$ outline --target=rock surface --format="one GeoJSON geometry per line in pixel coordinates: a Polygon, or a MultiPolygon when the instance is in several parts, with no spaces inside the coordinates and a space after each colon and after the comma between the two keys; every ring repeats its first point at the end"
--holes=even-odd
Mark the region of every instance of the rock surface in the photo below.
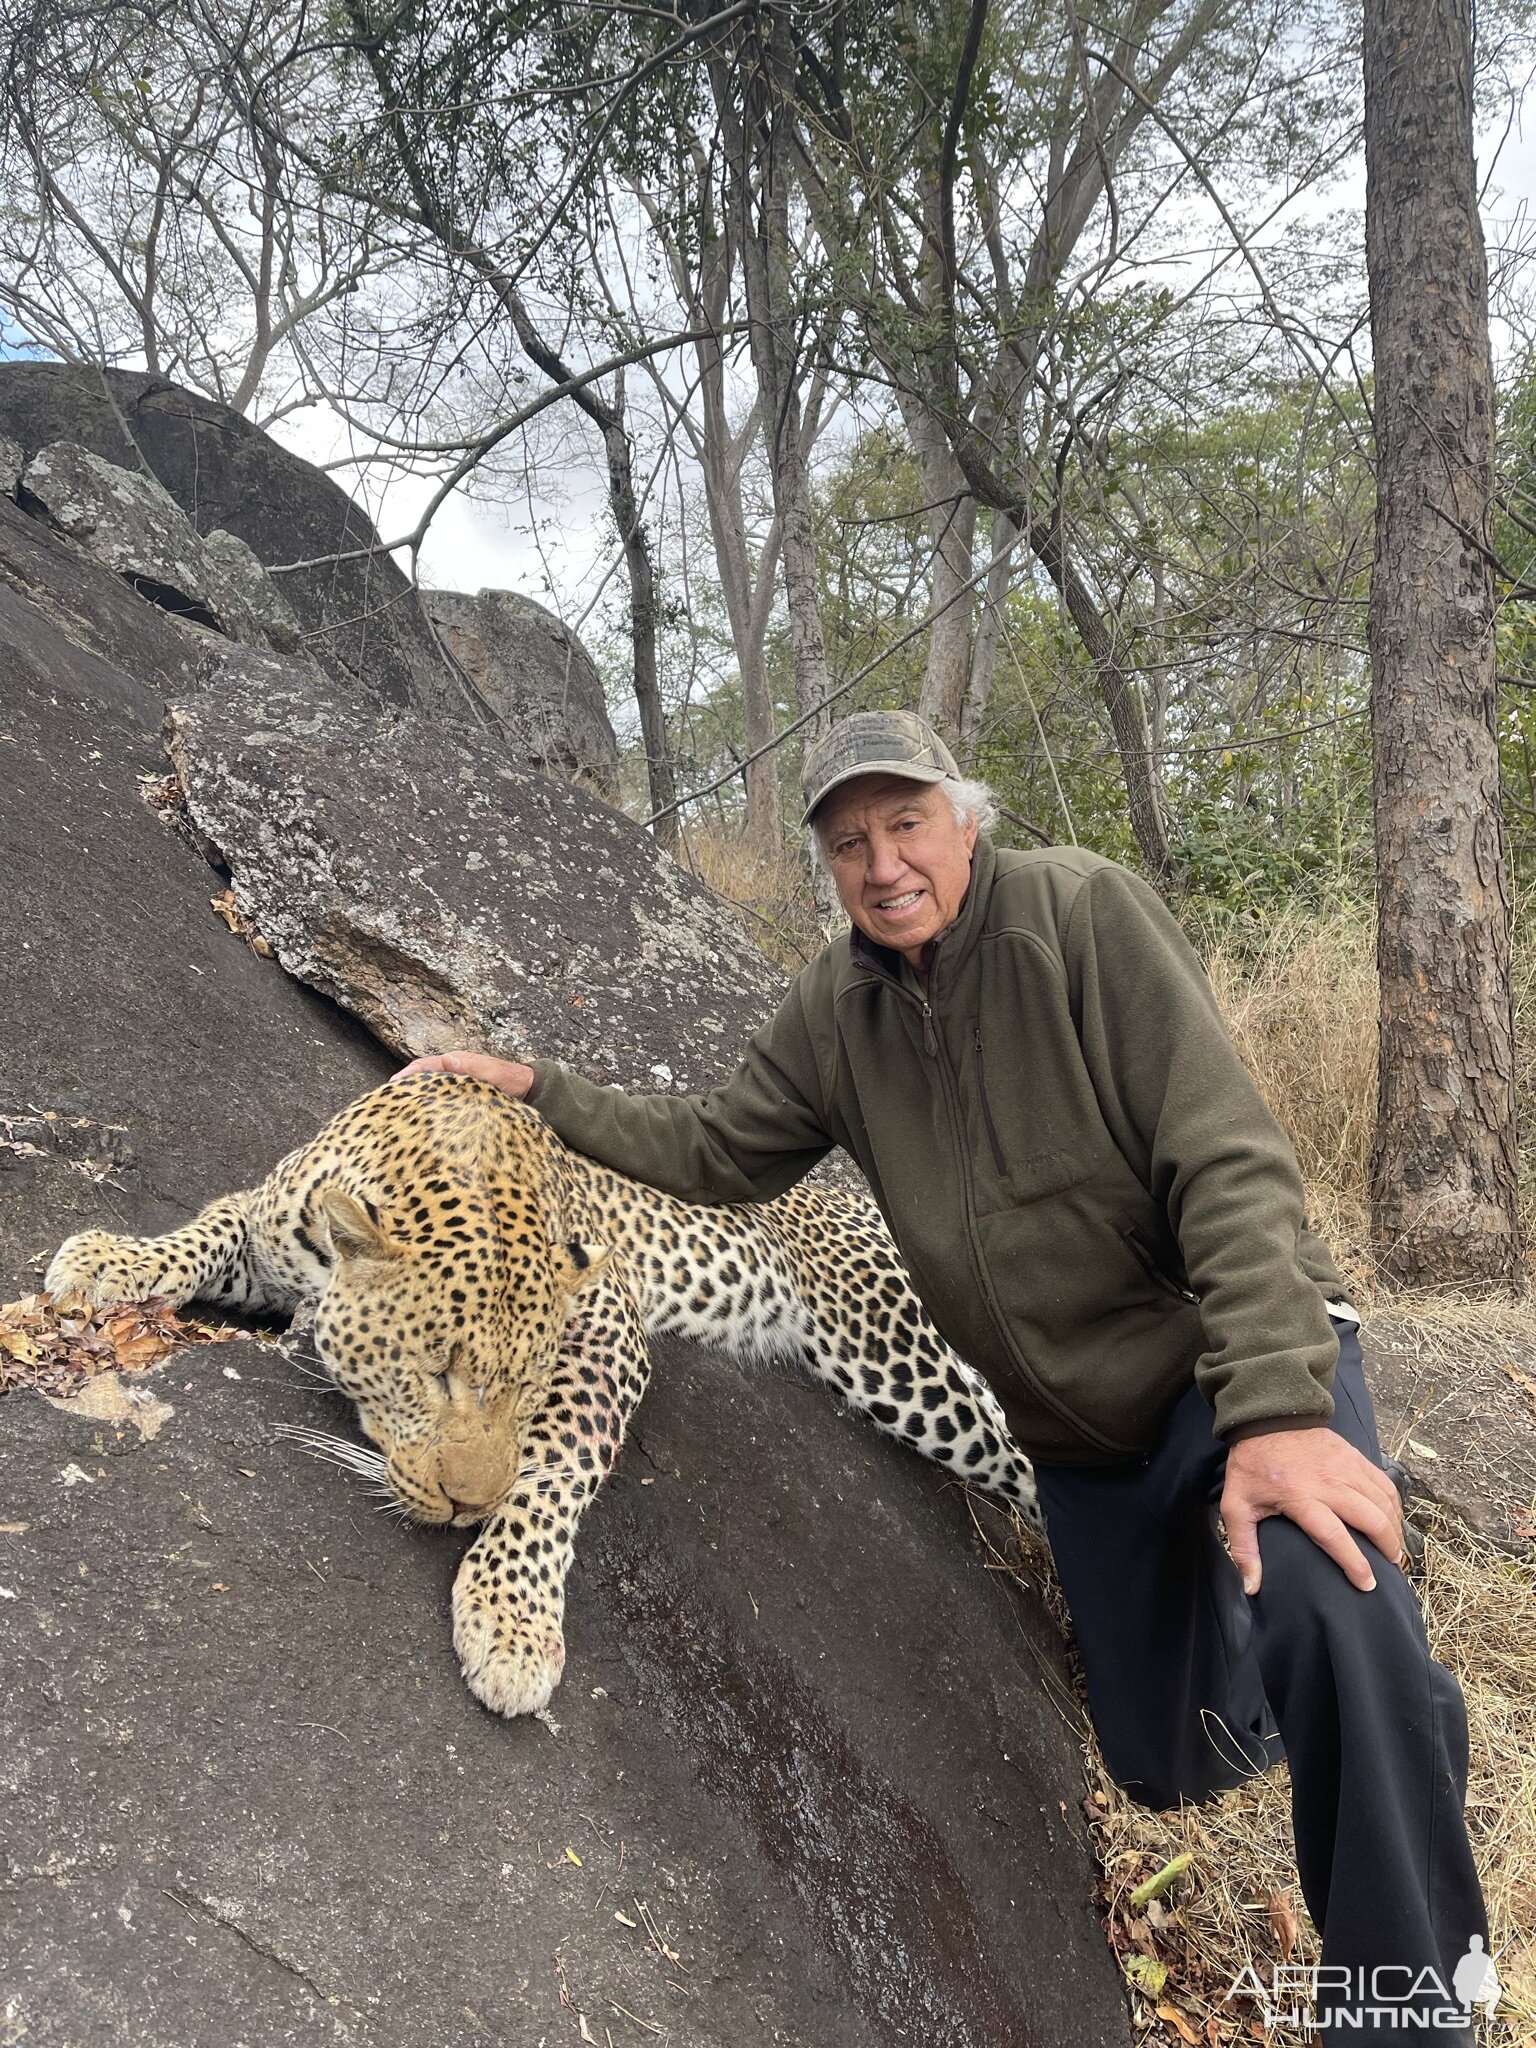
{"type": "MultiPolygon", "coordinates": [[[[957,1491],[790,1374],[744,1373],[705,1353],[666,1347],[629,1445],[577,1543],[559,1734],[486,1716],[463,1687],[448,1646],[447,1601],[459,1541],[405,1535],[335,1473],[271,1439],[279,1419],[348,1428],[347,1411],[270,1345],[187,1352],[145,1383],[174,1411],[153,1433],[14,1393],[0,1400],[0,1664],[7,1732],[0,1750],[0,2037],[61,2048],[268,2048],[320,2039],[372,2048],[582,2041],[681,2048],[910,2048],[1129,2043],[1119,1981],[1090,1906],[1092,1871],[1077,1822],[1078,1758],[1036,1662],[1060,1676],[1060,1647],[1035,1598],[986,1570],[957,1491]]],[[[0,745],[11,799],[0,811],[7,908],[0,922],[0,1291],[34,1288],[40,1258],[74,1228],[164,1229],[265,1167],[390,1065],[350,1020],[227,933],[208,905],[218,883],[139,788],[160,781],[159,690],[80,648],[0,580],[0,745]]],[[[117,579],[71,557],[56,602],[109,638],[112,605],[135,605],[117,579]]],[[[611,813],[533,774],[516,778],[523,814],[551,831],[571,805],[583,831],[611,813]]],[[[172,623],[143,607],[174,665],[187,646],[172,623]]],[[[703,1058],[659,1023],[650,1054],[703,1058]]],[[[0,520],[0,560],[25,562],[24,542],[0,520]]]]}
{"type": "Polygon", "coordinates": [[[598,1079],[646,1088],[703,1086],[720,1077],[781,992],[783,979],[747,940],[732,913],[625,818],[573,787],[512,766],[492,740],[400,713],[381,720],[338,705],[291,664],[239,650],[212,649],[202,690],[167,707],[172,753],[194,823],[232,868],[238,900],[291,972],[363,1019],[386,1044],[411,1055],[463,1044],[570,1059],[598,1079]]]}
{"type": "Polygon", "coordinates": [[[0,2006],[25,2042],[83,2048],[329,2041],[390,2048],[670,2039],[681,2048],[935,2048],[1130,2043],[1117,1976],[1090,1908],[1073,1745],[1020,1642],[1021,1627],[1060,1675],[1060,1655],[1036,1603],[984,1571],[958,1493],[862,1425],[833,1415],[819,1389],[668,1347],[620,1470],[588,1515],[570,1585],[568,1669],[549,1728],[487,1716],[462,1687],[447,1640],[447,1595],[461,1541],[402,1533],[337,1473],[272,1436],[279,1421],[337,1428],[341,1409],[273,1349],[250,1344],[184,1354],[147,1382],[174,1412],[150,1440],[17,1394],[0,1403],[3,1533],[6,1842],[0,1888],[0,2006]]]}
{"type": "Polygon", "coordinates": [[[0,867],[5,881],[0,923],[0,1286],[4,1300],[39,1285],[37,1259],[73,1229],[133,1218],[132,1228],[166,1228],[218,1193],[261,1177],[275,1157],[388,1072],[392,1063],[351,1019],[291,981],[227,932],[209,905],[219,881],[144,797],[167,780],[160,731],[162,692],[186,681],[194,646],[163,614],[135,599],[118,579],[54,545],[16,506],[0,503],[0,867]],[[144,680],[66,636],[65,624],[132,663],[144,680]]]}
{"type": "Polygon", "coordinates": [[[445,661],[410,583],[380,546],[380,537],[365,513],[335,483],[227,408],[141,372],[85,371],[54,363],[0,363],[0,432],[20,443],[29,459],[51,442],[76,442],[112,464],[149,469],[205,538],[220,529],[246,544],[265,567],[312,560],[317,566],[277,577],[283,597],[305,632],[307,652],[351,697],[416,705],[455,719],[474,716],[473,694],[453,665],[445,661]]]}
{"type": "Polygon", "coordinates": [[[94,658],[107,664],[117,679],[112,689],[153,720],[165,695],[194,684],[198,665],[196,639],[179,628],[163,610],[140,600],[122,580],[56,540],[43,521],[27,516],[13,501],[0,496],[0,584],[15,601],[9,613],[17,639],[9,647],[9,667],[0,669],[19,690],[23,677],[58,668],[69,694],[77,697],[94,658]],[[77,650],[88,659],[72,669],[77,650]]]}
{"type": "Polygon", "coordinates": [[[577,637],[541,604],[508,590],[482,590],[474,595],[424,589],[421,599],[460,665],[498,717],[517,754],[555,776],[576,783],[608,801],[616,801],[618,786],[617,747],[596,665],[577,637]]]}
{"type": "MultiPolygon", "coordinates": [[[[1120,1981],[1095,1919],[1076,1750],[1040,1668],[1061,1679],[1061,1647],[1036,1595],[989,1570],[959,1492],[788,1372],[744,1374],[710,1354],[668,1347],[616,1475],[587,1520],[572,1581],[560,1731],[488,1717],[463,1687],[448,1644],[447,1597],[459,1543],[409,1537],[331,1471],[272,1439],[280,1419],[350,1430],[350,1411],[296,1371],[289,1340],[187,1352],[147,1382],[155,1398],[63,1410],[21,1392],[0,1399],[0,1798],[0,2039],[75,2048],[258,2048],[321,2039],[375,2047],[671,2040],[677,2048],[924,2048],[1130,2041],[1120,1981]]],[[[780,986],[724,909],[621,817],[573,787],[510,766],[498,742],[412,712],[364,716],[294,662],[193,635],[10,502],[0,499],[0,873],[0,1299],[31,1291],[59,1239],[91,1224],[149,1233],[246,1184],[394,1063],[350,1016],[224,928],[196,831],[231,849],[266,931],[407,1049],[452,1023],[539,1045],[620,1080],[688,1085],[720,1072],[780,986]],[[195,805],[189,820],[167,778],[160,720],[169,696],[195,805]]]]}
{"type": "Polygon", "coordinates": [[[38,451],[27,464],[20,482],[24,495],[42,507],[53,524],[96,561],[162,607],[240,642],[290,651],[298,646],[298,625],[285,601],[246,545],[220,529],[204,539],[161,484],[142,471],[124,469],[71,442],[55,442],[38,451]]]}

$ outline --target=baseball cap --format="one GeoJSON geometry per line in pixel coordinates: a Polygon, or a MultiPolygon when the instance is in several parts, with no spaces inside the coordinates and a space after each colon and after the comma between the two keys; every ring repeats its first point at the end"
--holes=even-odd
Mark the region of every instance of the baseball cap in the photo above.
{"type": "Polygon", "coordinates": [[[915,713],[893,710],[855,712],[837,723],[806,755],[802,772],[802,792],[805,804],[801,825],[808,825],[816,809],[834,788],[862,775],[887,774],[929,784],[961,777],[957,762],[938,735],[915,713]]]}

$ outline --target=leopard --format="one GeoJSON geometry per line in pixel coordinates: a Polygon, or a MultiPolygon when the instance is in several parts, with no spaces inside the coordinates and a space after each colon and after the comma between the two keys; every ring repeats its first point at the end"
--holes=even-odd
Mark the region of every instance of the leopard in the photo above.
{"type": "Polygon", "coordinates": [[[761,1203],[700,1204],[680,1199],[591,1161],[562,1142],[535,1109],[473,1076],[422,1071],[392,1080],[353,1101],[255,1188],[218,1197],[182,1228],[144,1239],[91,1230],[67,1238],[52,1258],[43,1284],[54,1300],[203,1302],[252,1318],[287,1318],[311,1304],[313,1355],[332,1386],[353,1404],[364,1442],[297,1430],[301,1445],[349,1469],[410,1523],[473,1530],[451,1593],[452,1643],[471,1694],[504,1717],[545,1714],[565,1666],[564,1599],[577,1525],[614,1465],[650,1373],[648,1338],[665,1334],[706,1341],[748,1363],[795,1361],[884,1433],[1013,1509],[1037,1535],[1042,1530],[1033,1474],[984,1378],[948,1347],[924,1310],[878,1208],[861,1196],[803,1182],[761,1203]]]}

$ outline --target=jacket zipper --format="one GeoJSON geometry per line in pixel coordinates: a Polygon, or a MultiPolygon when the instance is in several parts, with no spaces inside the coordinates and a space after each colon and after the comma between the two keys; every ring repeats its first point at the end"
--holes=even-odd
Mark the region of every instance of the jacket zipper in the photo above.
{"type": "Polygon", "coordinates": [[[923,1021],[923,1039],[925,1053],[930,1057],[937,1057],[938,1045],[931,1004],[927,999],[921,1001],[921,1009],[923,1021]]]}
{"type": "Polygon", "coordinates": [[[978,1019],[974,1026],[974,1041],[978,1090],[987,1137],[997,1171],[1000,1176],[1007,1177],[1007,1164],[994,1119],[986,1085],[982,1036],[978,1019]]]}
{"type": "Polygon", "coordinates": [[[1200,1297],[1193,1290],[1179,1282],[1160,1266],[1151,1247],[1136,1229],[1130,1228],[1121,1232],[1122,1240],[1150,1280],[1165,1292],[1185,1302],[1198,1305],[1200,1297]]]}

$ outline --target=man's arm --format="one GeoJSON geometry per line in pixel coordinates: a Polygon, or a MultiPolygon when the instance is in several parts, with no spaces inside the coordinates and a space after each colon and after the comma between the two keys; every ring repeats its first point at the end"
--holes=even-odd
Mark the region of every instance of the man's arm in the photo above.
{"type": "Polygon", "coordinates": [[[817,1067],[798,981],[790,987],[776,1014],[750,1041],[734,1074],[717,1089],[691,1096],[635,1095],[596,1084],[556,1063],[503,1061],[482,1053],[454,1052],[414,1062],[401,1072],[448,1071],[473,1074],[532,1104],[566,1142],[598,1162],[688,1200],[713,1202],[769,1199],[803,1176],[837,1142],[826,1126],[817,1067]]]}

